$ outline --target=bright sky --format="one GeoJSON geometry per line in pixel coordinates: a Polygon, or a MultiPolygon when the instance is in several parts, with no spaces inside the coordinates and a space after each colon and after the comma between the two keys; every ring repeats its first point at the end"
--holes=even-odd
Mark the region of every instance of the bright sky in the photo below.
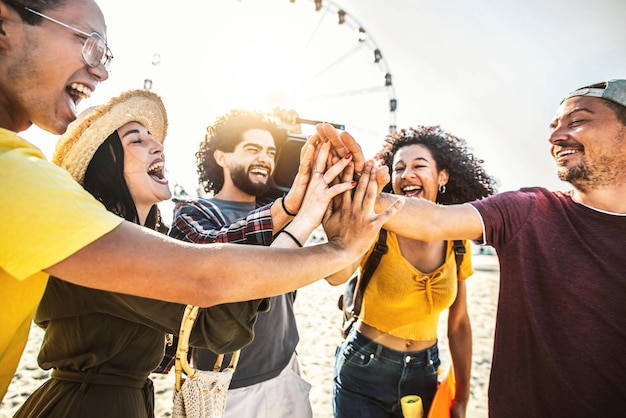
{"type": "MultiPolygon", "coordinates": [[[[390,123],[389,97],[397,98],[396,124],[401,128],[421,124],[440,124],[444,129],[466,139],[500,183],[500,191],[535,185],[567,190],[570,186],[558,180],[548,150],[548,124],[563,96],[581,86],[611,78],[626,78],[626,25],[626,2],[622,0],[515,0],[504,2],[492,0],[457,1],[393,0],[324,0],[322,10],[315,12],[313,0],[226,0],[175,4],[161,0],[99,1],[107,20],[109,44],[115,56],[111,76],[81,108],[102,103],[125,90],[143,87],[143,79],[152,79],[154,91],[162,96],[171,122],[165,150],[171,184],[177,181],[193,194],[196,186],[195,153],[206,129],[220,115],[234,107],[253,107],[266,110],[276,104],[297,110],[302,118],[324,120],[344,124],[371,155],[378,149],[390,123]],[[337,9],[347,11],[346,24],[338,25],[337,9]],[[358,42],[358,26],[362,26],[369,36],[365,42],[358,42]],[[378,47],[384,59],[376,65],[372,51],[378,47]],[[392,73],[392,87],[384,87],[384,73],[392,73]],[[155,53],[161,60],[153,65],[155,53]]],[[[23,134],[50,156],[57,138],[32,128],[23,134]]]]}

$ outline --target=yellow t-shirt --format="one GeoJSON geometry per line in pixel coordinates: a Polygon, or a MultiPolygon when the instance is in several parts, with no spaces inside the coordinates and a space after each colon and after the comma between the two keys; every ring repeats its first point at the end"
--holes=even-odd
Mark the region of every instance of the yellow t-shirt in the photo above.
{"type": "MultiPolygon", "coordinates": [[[[457,274],[457,268],[452,240],[448,242],[445,262],[434,271],[426,274],[420,271],[402,256],[396,234],[388,231],[387,240],[388,252],[383,256],[364,292],[360,317],[367,324],[381,331],[403,339],[424,341],[436,339],[440,313],[451,306],[456,298],[458,287],[458,280],[464,280],[473,274],[470,243],[465,240],[466,253],[457,274]]],[[[373,246],[363,260],[363,265],[373,249],[373,246]]]]}
{"type": "Polygon", "coordinates": [[[61,261],[118,226],[123,220],[109,212],[87,192],[64,170],[47,161],[39,149],[18,137],[16,133],[0,128],[0,289],[2,302],[0,306],[0,400],[2,399],[12,379],[28,337],[31,322],[46,285],[48,277],[42,270],[61,261]]]}

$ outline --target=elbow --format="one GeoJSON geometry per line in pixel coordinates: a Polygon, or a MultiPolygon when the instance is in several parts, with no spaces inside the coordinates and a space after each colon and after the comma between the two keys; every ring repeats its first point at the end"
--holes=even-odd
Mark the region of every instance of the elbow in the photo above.
{"type": "Polygon", "coordinates": [[[340,280],[339,278],[332,276],[329,276],[324,278],[324,280],[326,280],[329,285],[334,286],[338,286],[346,282],[344,281],[346,280],[340,280]]]}
{"type": "Polygon", "coordinates": [[[448,337],[450,341],[455,340],[471,338],[472,334],[471,324],[468,317],[464,320],[458,321],[453,325],[448,327],[448,337]]]}

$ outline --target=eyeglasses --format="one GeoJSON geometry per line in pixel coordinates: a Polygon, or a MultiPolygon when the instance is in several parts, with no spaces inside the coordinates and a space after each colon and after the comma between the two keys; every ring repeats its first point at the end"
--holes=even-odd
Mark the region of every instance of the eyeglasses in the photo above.
{"type": "Polygon", "coordinates": [[[108,70],[113,57],[112,53],[102,36],[95,32],[89,34],[60,21],[46,15],[30,8],[24,7],[27,11],[66,28],[78,34],[85,39],[82,49],[82,58],[85,63],[91,67],[96,67],[101,64],[108,70]]]}

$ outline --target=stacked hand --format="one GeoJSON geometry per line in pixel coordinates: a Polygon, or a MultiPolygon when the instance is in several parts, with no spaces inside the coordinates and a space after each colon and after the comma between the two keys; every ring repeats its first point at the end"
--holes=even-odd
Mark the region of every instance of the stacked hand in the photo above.
{"type": "Polygon", "coordinates": [[[331,204],[332,199],[352,189],[358,184],[350,178],[339,183],[340,176],[344,170],[349,169],[352,156],[348,154],[327,169],[326,164],[329,158],[331,144],[327,142],[317,147],[317,154],[314,146],[309,143],[305,144],[297,182],[299,183],[308,177],[308,184],[304,186],[300,184],[296,187],[302,187],[306,189],[298,214],[292,223],[306,222],[311,228],[315,228],[321,223],[331,204]],[[315,163],[311,166],[311,155],[315,155],[315,163]],[[309,174],[302,173],[300,176],[300,170],[309,174]]]}
{"type": "Polygon", "coordinates": [[[399,199],[394,201],[392,205],[379,214],[375,213],[374,206],[378,192],[378,184],[376,178],[378,169],[372,161],[367,161],[364,165],[363,170],[354,193],[345,192],[339,196],[340,203],[328,208],[323,221],[323,225],[330,244],[334,244],[341,248],[353,250],[354,261],[364,255],[369,248],[383,224],[396,214],[403,205],[403,201],[399,199]]]}
{"type": "MultiPolygon", "coordinates": [[[[327,122],[316,126],[316,133],[308,138],[301,151],[299,168],[291,188],[285,198],[285,205],[293,214],[298,212],[309,183],[312,164],[316,161],[322,144],[329,142],[331,146],[327,157],[326,170],[347,156],[351,154],[351,177],[341,176],[343,182],[353,179],[358,180],[363,170],[366,161],[361,147],[349,133],[344,131],[340,132],[327,122]]],[[[376,171],[376,178],[379,193],[390,180],[389,172],[386,166],[379,167],[376,171]]],[[[339,181],[333,179],[328,182],[339,181]]]]}

